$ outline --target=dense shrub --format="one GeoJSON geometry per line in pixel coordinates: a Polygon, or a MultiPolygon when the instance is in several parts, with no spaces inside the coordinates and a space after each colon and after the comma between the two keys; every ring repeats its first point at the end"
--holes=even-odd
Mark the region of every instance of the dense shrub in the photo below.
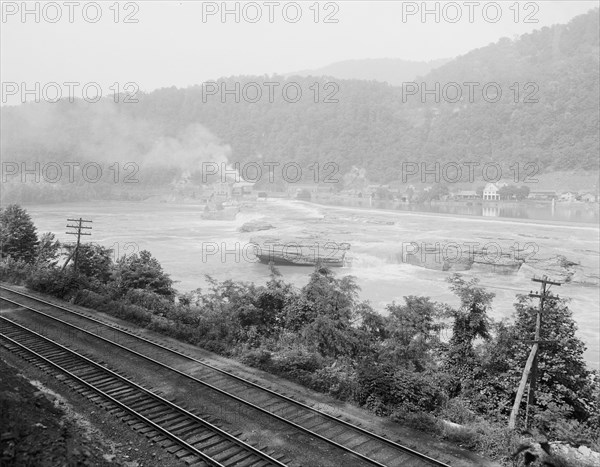
{"type": "Polygon", "coordinates": [[[268,370],[271,366],[272,356],[271,352],[265,349],[261,348],[262,349],[250,349],[241,352],[240,359],[242,362],[248,365],[265,370],[268,370]]]}
{"type": "Polygon", "coordinates": [[[123,299],[131,304],[139,306],[158,314],[166,315],[174,308],[174,304],[169,300],[162,296],[152,291],[143,289],[130,289],[124,294],[123,299]]]}
{"type": "Polygon", "coordinates": [[[74,303],[81,306],[91,308],[100,311],[105,311],[110,308],[112,302],[109,297],[86,289],[78,291],[74,299],[74,303]]]}
{"type": "Polygon", "coordinates": [[[3,281],[19,285],[24,284],[30,275],[31,275],[32,267],[29,263],[20,260],[16,260],[12,257],[8,257],[0,260],[0,280],[3,281]]]}
{"type": "Polygon", "coordinates": [[[172,286],[173,282],[168,274],[164,272],[159,262],[152,256],[150,252],[144,250],[139,253],[121,257],[114,267],[114,275],[117,288],[123,295],[133,289],[147,289],[172,300],[176,294],[172,286]]]}
{"type": "Polygon", "coordinates": [[[26,286],[31,289],[39,292],[44,293],[63,299],[69,300],[77,294],[79,290],[90,286],[90,281],[84,276],[72,274],[70,271],[60,271],[59,269],[42,267],[33,269],[30,275],[25,282],[26,286]]]}
{"type": "Polygon", "coordinates": [[[377,410],[389,414],[399,407],[406,411],[417,412],[421,411],[434,412],[441,406],[445,399],[444,392],[436,383],[435,379],[428,373],[420,373],[403,370],[394,371],[390,365],[370,365],[364,361],[358,370],[358,388],[357,400],[360,404],[377,406],[377,410]]]}
{"type": "Polygon", "coordinates": [[[327,393],[341,400],[350,400],[353,398],[357,388],[355,377],[355,373],[351,365],[345,364],[335,364],[326,366],[315,371],[314,376],[314,382],[311,387],[322,392],[327,393]]]}
{"type": "Polygon", "coordinates": [[[115,302],[112,306],[116,305],[116,312],[117,316],[121,318],[142,326],[148,325],[152,319],[152,314],[143,308],[137,305],[134,305],[122,302],[115,302]]]}
{"type": "Polygon", "coordinates": [[[284,349],[276,353],[273,357],[273,366],[283,373],[298,377],[306,377],[307,374],[311,374],[321,367],[323,359],[315,352],[301,345],[299,345],[292,348],[284,349]]]}

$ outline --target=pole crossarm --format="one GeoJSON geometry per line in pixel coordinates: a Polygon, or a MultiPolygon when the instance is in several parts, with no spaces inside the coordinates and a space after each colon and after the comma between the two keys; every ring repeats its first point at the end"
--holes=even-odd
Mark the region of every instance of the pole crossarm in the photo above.
{"type": "Polygon", "coordinates": [[[75,229],[75,231],[67,231],[66,234],[73,235],[77,235],[77,240],[74,252],[68,257],[65,263],[62,268],[63,271],[73,256],[74,258],[74,269],[76,273],[78,265],[78,254],[81,240],[81,236],[87,236],[91,235],[91,232],[86,232],[83,230],[91,230],[93,227],[84,225],[84,223],[92,223],[92,220],[86,220],[82,218],[77,219],[69,218],[66,220],[69,222],[76,222],[76,225],[68,224],[67,223],[66,227],[71,229],[75,229]]]}
{"type": "Polygon", "coordinates": [[[563,283],[551,281],[546,278],[546,276],[545,276],[541,279],[537,278],[533,278],[532,281],[535,282],[544,284],[561,286],[562,284],[563,283]]]}

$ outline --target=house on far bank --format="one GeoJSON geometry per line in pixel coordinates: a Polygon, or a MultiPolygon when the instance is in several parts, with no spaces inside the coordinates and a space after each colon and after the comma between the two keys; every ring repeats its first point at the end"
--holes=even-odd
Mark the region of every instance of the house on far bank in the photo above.
{"type": "Polygon", "coordinates": [[[538,190],[536,191],[530,191],[529,196],[528,194],[528,199],[537,200],[549,200],[556,199],[558,194],[554,191],[550,190],[538,190]]]}
{"type": "Polygon", "coordinates": [[[588,202],[592,203],[597,201],[597,196],[593,193],[586,193],[581,196],[581,201],[588,202]]]}
{"type": "Polygon", "coordinates": [[[232,192],[232,196],[242,197],[250,195],[254,186],[254,183],[244,181],[240,181],[233,184],[231,188],[232,192]]]}
{"type": "Polygon", "coordinates": [[[562,192],[559,197],[559,201],[571,202],[576,200],[577,198],[577,193],[571,192],[562,192]]]}
{"type": "Polygon", "coordinates": [[[453,199],[456,200],[474,200],[479,198],[476,191],[472,190],[460,190],[452,195],[453,199]]]}
{"type": "Polygon", "coordinates": [[[500,196],[499,192],[501,188],[507,186],[506,183],[499,182],[501,183],[487,183],[484,188],[482,197],[484,201],[500,201],[500,196]]]}

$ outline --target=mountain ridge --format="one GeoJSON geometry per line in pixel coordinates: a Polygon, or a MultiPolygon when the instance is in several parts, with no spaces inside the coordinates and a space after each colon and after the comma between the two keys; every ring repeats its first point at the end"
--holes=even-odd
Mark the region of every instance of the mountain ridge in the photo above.
{"type": "Polygon", "coordinates": [[[385,82],[391,85],[397,86],[401,85],[405,82],[414,80],[420,76],[426,75],[434,69],[447,63],[453,59],[440,59],[428,61],[416,61],[406,60],[399,58],[368,58],[364,59],[354,59],[335,62],[325,66],[313,69],[307,69],[294,72],[286,73],[283,76],[290,78],[294,76],[326,76],[345,80],[352,79],[385,82]]]}
{"type": "Polygon", "coordinates": [[[492,102],[478,90],[472,101],[465,95],[457,102],[427,100],[418,95],[406,96],[407,89],[376,81],[337,80],[338,88],[324,92],[329,80],[324,77],[243,76],[219,79],[231,90],[237,83],[240,87],[263,80],[299,86],[305,91],[304,98],[294,103],[278,98],[272,103],[264,98],[257,102],[227,100],[224,104],[218,95],[206,97],[201,86],[163,88],[140,96],[137,104],[116,104],[109,99],[93,104],[80,101],[51,104],[29,104],[2,109],[2,152],[4,161],[132,161],[138,163],[147,184],[167,184],[181,173],[198,171],[205,161],[298,163],[302,168],[318,162],[321,167],[328,163],[337,164],[341,175],[356,167],[365,168],[368,180],[383,183],[403,178],[403,163],[500,163],[506,169],[515,164],[534,164],[540,172],[598,171],[600,147],[599,140],[599,9],[577,17],[567,24],[543,28],[516,40],[506,39],[472,51],[430,71],[422,80],[431,89],[436,83],[495,82],[504,92],[499,102],[492,102]],[[532,82],[536,103],[523,102],[532,92],[524,86],[532,82]],[[313,98],[315,83],[321,92],[317,103],[313,98]],[[519,100],[515,102],[513,88],[518,82],[519,100]],[[332,94],[337,102],[326,102],[332,94]]]}

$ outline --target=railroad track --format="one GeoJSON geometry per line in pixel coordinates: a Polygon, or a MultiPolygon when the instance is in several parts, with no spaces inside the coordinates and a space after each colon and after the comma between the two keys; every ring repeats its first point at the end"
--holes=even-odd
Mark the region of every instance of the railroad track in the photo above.
{"type": "Polygon", "coordinates": [[[282,467],[286,465],[268,454],[250,445],[185,409],[139,385],[121,375],[78,353],[0,315],[0,341],[5,347],[46,371],[60,374],[73,389],[109,410],[154,441],[161,442],[168,451],[190,464],[214,466],[278,466],[282,467]]]}
{"type": "Polygon", "coordinates": [[[348,421],[319,410],[301,401],[297,400],[186,354],[177,349],[136,334],[128,330],[100,320],[96,317],[85,314],[0,285],[1,299],[78,331],[94,337],[160,366],[216,392],[287,424],[302,432],[319,439],[360,459],[362,464],[384,467],[409,466],[445,466],[449,465],[426,454],[384,436],[374,433],[348,421]],[[164,363],[148,355],[150,348],[154,353],[158,350],[165,355],[174,356],[197,364],[193,376],[164,363]],[[86,329],[63,318],[75,321],[93,323],[93,329],[86,329]],[[23,303],[23,299],[35,302],[37,308],[23,303]],[[114,341],[117,334],[119,342],[114,341]],[[43,312],[40,307],[48,308],[43,312]],[[148,349],[145,354],[143,348],[148,349]]]}

